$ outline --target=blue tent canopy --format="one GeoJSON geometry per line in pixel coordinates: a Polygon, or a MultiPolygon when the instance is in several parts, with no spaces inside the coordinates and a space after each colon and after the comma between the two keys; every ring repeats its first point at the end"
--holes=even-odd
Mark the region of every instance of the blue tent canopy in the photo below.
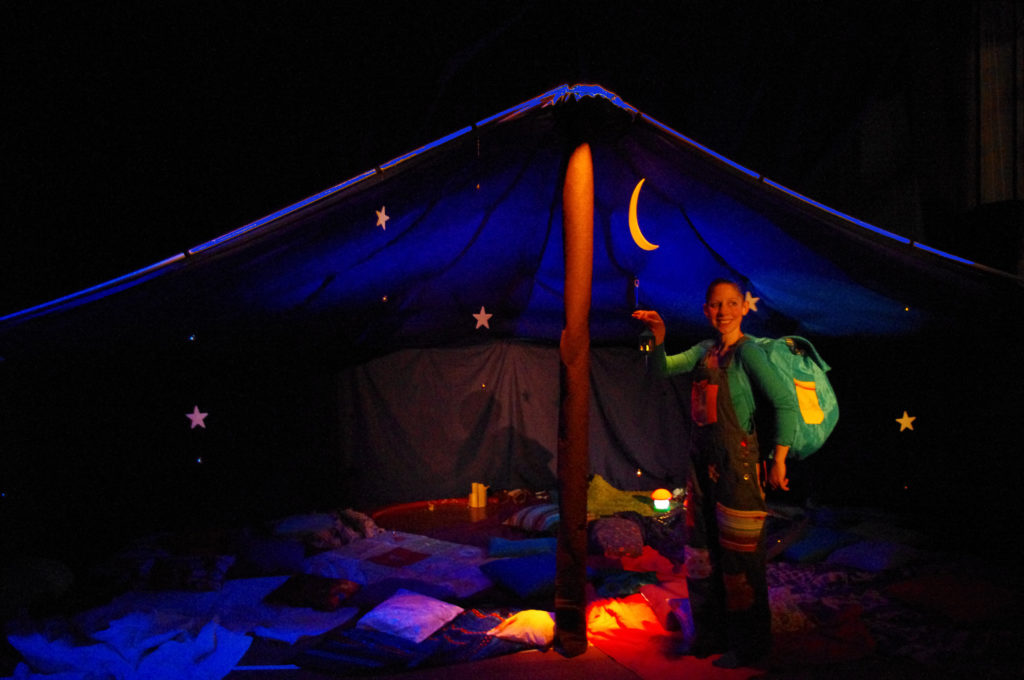
{"type": "Polygon", "coordinates": [[[75,494],[113,499],[175,509],[204,490],[230,507],[258,501],[265,510],[315,498],[377,503],[464,494],[470,482],[538,488],[553,484],[558,384],[557,344],[563,327],[562,187],[568,156],[581,140],[591,144],[594,170],[594,265],[590,328],[592,346],[590,469],[623,489],[682,483],[686,463],[685,386],[648,376],[636,344],[640,328],[629,315],[636,305],[659,310],[667,321],[670,351],[709,336],[701,305],[707,282],[722,275],[743,282],[757,307],[743,324],[754,335],[800,334],[813,339],[829,362],[842,414],[836,433],[811,464],[822,467],[821,485],[849,498],[895,498],[911,489],[923,509],[965,485],[994,499],[1002,478],[973,463],[1016,450],[1021,378],[1014,350],[981,369],[976,329],[1006,332],[1005,322],[1024,309],[1022,280],[932,249],[832,210],[720,155],[642,113],[598,85],[561,86],[231,232],[115,280],[0,319],[4,477],[64,504],[75,494]],[[194,408],[210,415],[201,429],[184,419],[194,408]],[[905,410],[918,419],[912,433],[895,423],[905,410]]]}
{"type": "Polygon", "coordinates": [[[570,141],[587,136],[593,147],[595,174],[595,243],[592,336],[595,344],[631,345],[638,329],[628,316],[635,303],[663,311],[673,337],[689,338],[705,333],[700,308],[705,283],[718,275],[741,280],[758,300],[748,330],[761,334],[795,333],[817,337],[900,337],[952,324],[994,285],[1020,297],[1020,281],[845,216],[734,163],[647,116],[598,86],[563,86],[389,162],[247,226],[124,277],[0,319],[0,355],[12,363],[33,356],[172,346],[194,336],[228,353],[284,337],[335,349],[345,347],[350,356],[363,358],[403,348],[479,342],[473,315],[483,307],[490,314],[488,339],[513,338],[556,343],[562,324],[561,178],[570,141]],[[630,235],[629,200],[639,181],[644,180],[635,205],[638,228],[658,249],[642,250],[630,235]]]}

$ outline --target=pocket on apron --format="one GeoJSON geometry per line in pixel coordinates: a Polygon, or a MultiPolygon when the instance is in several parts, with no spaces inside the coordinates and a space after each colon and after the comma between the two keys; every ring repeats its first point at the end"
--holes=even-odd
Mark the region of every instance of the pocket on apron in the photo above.
{"type": "Polygon", "coordinates": [[[691,417],[697,425],[702,426],[717,423],[717,399],[719,386],[705,379],[693,382],[691,389],[691,417]]]}

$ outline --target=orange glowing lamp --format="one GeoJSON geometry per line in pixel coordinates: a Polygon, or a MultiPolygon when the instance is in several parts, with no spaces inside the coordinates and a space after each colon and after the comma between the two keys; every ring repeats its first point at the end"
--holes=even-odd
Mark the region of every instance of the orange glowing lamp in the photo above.
{"type": "Polygon", "coordinates": [[[652,492],[651,497],[653,501],[654,510],[667,511],[670,509],[670,502],[672,498],[672,494],[668,489],[661,488],[652,492]]]}

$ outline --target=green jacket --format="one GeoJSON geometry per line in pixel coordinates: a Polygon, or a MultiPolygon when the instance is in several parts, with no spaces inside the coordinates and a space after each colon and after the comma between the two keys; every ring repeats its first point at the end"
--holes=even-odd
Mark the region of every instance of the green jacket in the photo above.
{"type": "MultiPolygon", "coordinates": [[[[799,412],[795,397],[769,362],[764,351],[753,342],[741,342],[738,347],[732,361],[726,371],[732,403],[739,423],[749,432],[753,431],[755,409],[757,404],[769,406],[774,412],[775,424],[775,440],[770,444],[788,446],[792,445],[797,428],[799,412]]],[[[667,356],[664,345],[657,345],[651,355],[652,364],[665,377],[692,371],[710,348],[715,344],[713,340],[705,340],[681,353],[667,356]]]]}

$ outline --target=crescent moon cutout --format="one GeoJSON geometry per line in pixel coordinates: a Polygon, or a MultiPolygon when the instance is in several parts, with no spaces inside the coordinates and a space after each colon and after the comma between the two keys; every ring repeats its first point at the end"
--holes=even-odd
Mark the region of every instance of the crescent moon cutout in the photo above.
{"type": "Polygon", "coordinates": [[[630,233],[637,246],[644,250],[650,251],[658,248],[659,246],[648,241],[644,236],[640,228],[637,217],[637,204],[640,191],[645,179],[641,179],[638,183],[633,191],[630,202],[628,218],[630,233]]]}

